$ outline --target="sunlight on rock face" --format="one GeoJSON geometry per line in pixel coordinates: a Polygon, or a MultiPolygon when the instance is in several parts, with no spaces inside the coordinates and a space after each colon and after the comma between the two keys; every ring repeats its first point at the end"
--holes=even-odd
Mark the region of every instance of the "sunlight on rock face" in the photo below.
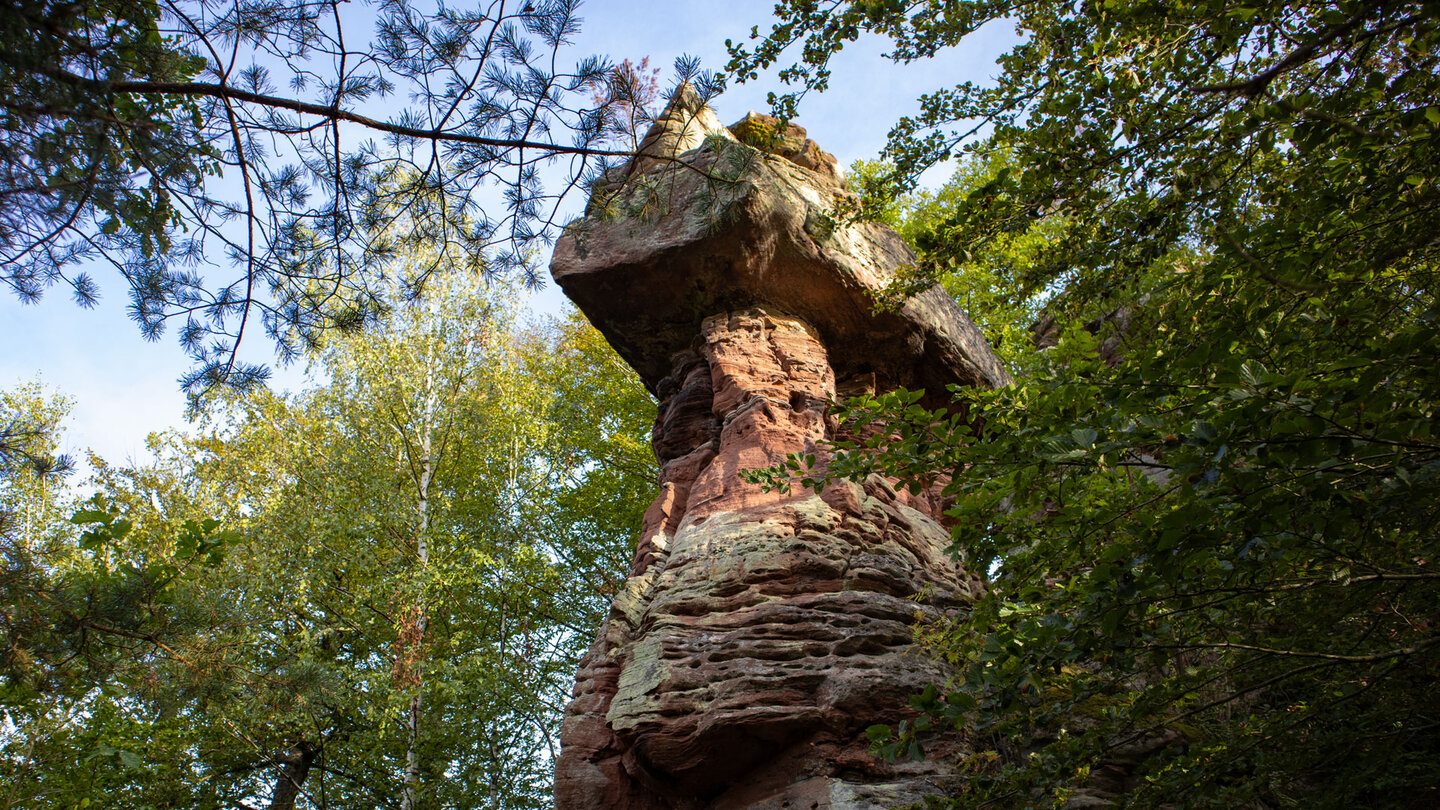
{"type": "Polygon", "coordinates": [[[642,156],[595,186],[588,217],[570,225],[556,248],[551,274],[661,400],[652,443],[661,465],[658,496],[647,514],[632,571],[579,672],[563,730],[555,793],[558,810],[697,808],[867,808],[915,801],[946,789],[945,751],[925,763],[884,763],[869,757],[865,727],[907,715],[910,695],[947,676],[944,665],[912,651],[912,624],[966,608],[984,585],[944,554],[949,540],[936,490],[904,495],[882,478],[780,494],[743,481],[737,473],[782,462],[787,453],[814,454],[823,469],[826,443],[843,430],[825,411],[836,396],[906,387],[943,391],[946,384],[996,386],[1009,380],[969,319],[937,289],[906,300],[892,311],[876,312],[872,300],[913,256],[895,233],[872,223],[845,223],[834,212],[849,196],[832,159],[795,127],[752,114],[727,131],[698,100],[682,91],[646,139],[642,156]]]}

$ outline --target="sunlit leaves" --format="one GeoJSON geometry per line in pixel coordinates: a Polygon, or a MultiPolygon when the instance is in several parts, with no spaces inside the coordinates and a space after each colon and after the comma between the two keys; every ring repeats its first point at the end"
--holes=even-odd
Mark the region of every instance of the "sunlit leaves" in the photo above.
{"type": "Polygon", "coordinates": [[[299,745],[316,757],[307,786],[344,805],[398,805],[410,748],[423,764],[416,794],[424,801],[459,807],[547,807],[557,724],[576,666],[624,572],[655,475],[648,437],[654,401],[584,319],[520,327],[509,294],[460,269],[432,271],[423,290],[393,289],[378,313],[349,333],[328,332],[314,355],[317,384],[293,396],[261,391],[212,405],[194,435],[153,438],[154,464],[119,468],[91,458],[104,498],[66,509],[65,489],[32,474],[24,459],[54,454],[62,404],[16,397],[14,416],[30,426],[5,476],[4,509],[22,516],[3,548],[0,588],[8,608],[1,706],[11,721],[3,772],[24,802],[41,806],[228,806],[265,803],[277,788],[277,758],[299,745]],[[407,732],[408,709],[417,693],[423,697],[417,735],[407,732]]]}

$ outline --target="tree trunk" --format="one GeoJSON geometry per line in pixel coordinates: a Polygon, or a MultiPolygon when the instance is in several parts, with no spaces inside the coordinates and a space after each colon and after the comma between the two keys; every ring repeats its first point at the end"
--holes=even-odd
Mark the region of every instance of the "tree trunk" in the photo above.
{"type": "MultiPolygon", "coordinates": [[[[435,472],[434,441],[437,394],[435,389],[433,348],[431,348],[426,371],[426,385],[419,439],[421,457],[419,474],[415,481],[417,498],[416,505],[416,563],[423,576],[428,566],[429,487],[435,472]]],[[[402,810],[415,810],[417,804],[420,767],[418,748],[423,701],[421,668],[423,659],[418,650],[415,657],[414,692],[408,707],[407,724],[408,736],[402,810]]],[[[415,612],[416,630],[413,642],[419,649],[423,647],[428,621],[422,589],[416,597],[415,612]]]]}
{"type": "Polygon", "coordinates": [[[293,810],[317,751],[309,743],[302,741],[275,758],[275,763],[281,766],[272,795],[269,810],[293,810]]]}

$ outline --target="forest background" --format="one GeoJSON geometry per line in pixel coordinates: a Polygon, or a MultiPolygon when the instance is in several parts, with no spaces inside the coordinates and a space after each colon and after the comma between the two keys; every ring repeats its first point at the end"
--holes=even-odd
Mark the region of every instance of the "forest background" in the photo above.
{"type": "MultiPolygon", "coordinates": [[[[880,756],[922,756],[933,734],[965,733],[974,752],[955,765],[967,788],[953,806],[1063,806],[1080,796],[1136,806],[1436,806],[1437,708],[1435,354],[1437,35],[1434,3],[920,3],[779,4],[776,25],[730,47],[729,83],[758,81],[772,67],[790,88],[825,89],[830,59],[868,32],[887,38],[897,61],[918,64],[999,25],[1015,30],[991,80],[939,89],[893,128],[882,160],[855,167],[863,215],[892,222],[921,250],[914,283],[943,282],[978,319],[1021,382],[996,392],[956,391],[964,410],[927,412],[904,394],[845,404],[841,417],[888,422],[885,446],[839,447],[833,475],[882,471],[918,486],[949,476],[956,552],[994,578],[974,612],[918,634],[964,674],[915,698],[916,717],[870,731],[880,756]],[[938,192],[914,192],[922,172],[960,154],[960,174],[938,192]]],[[[340,107],[385,91],[382,79],[455,73],[481,25],[464,16],[426,20],[401,3],[382,4],[381,48],[347,75],[348,49],[305,18],[258,13],[231,29],[217,12],[215,37],[339,56],[340,83],[314,79],[329,102],[275,103],[262,75],[203,65],[148,32],[163,14],[151,4],[100,6],[94,17],[38,3],[28,14],[93,36],[58,40],[63,60],[7,30],[7,281],[23,297],[60,286],[87,303],[95,288],[73,261],[117,256],[143,329],[187,308],[203,314],[178,330],[194,364],[184,381],[207,418],[196,435],[162,438],[149,465],[96,468],[104,497],[69,517],[54,438],[64,403],[23,388],[6,399],[6,785],[11,806],[294,806],[536,806],[544,802],[557,695],[622,566],[648,482],[644,394],[578,321],[518,330],[505,279],[524,281],[548,232],[538,159],[567,155],[576,181],[621,157],[638,87],[603,61],[582,63],[564,81],[606,113],[568,105],[522,39],[555,47],[573,33],[568,5],[527,6],[495,58],[506,67],[410,96],[422,111],[473,103],[468,122],[400,116],[390,146],[343,153],[340,107]],[[234,349],[251,309],[278,350],[324,368],[325,385],[283,398],[256,388],[264,370],[234,349]],[[252,178],[266,205],[226,206],[202,179],[215,164],[252,178]],[[189,273],[206,240],[268,296],[189,273]],[[287,135],[304,170],[261,172],[254,132],[287,135]],[[498,215],[469,194],[487,179],[507,190],[498,215]],[[573,141],[526,141],[533,131],[575,133],[573,141]]],[[[775,486],[803,486],[804,459],[754,476],[775,486]]],[[[674,76],[716,93],[721,82],[682,62],[674,76]]],[[[806,107],[783,94],[773,100],[783,115],[806,107]]]]}

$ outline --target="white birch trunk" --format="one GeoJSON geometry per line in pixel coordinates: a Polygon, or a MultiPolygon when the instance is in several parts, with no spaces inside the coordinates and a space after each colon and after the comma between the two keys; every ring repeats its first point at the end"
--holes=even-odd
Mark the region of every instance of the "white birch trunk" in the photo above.
{"type": "MultiPolygon", "coordinates": [[[[435,357],[434,346],[427,348],[426,378],[418,440],[421,456],[416,484],[416,563],[423,579],[428,568],[429,548],[428,540],[429,508],[428,490],[435,470],[434,442],[437,395],[434,376],[435,357]]],[[[420,768],[419,743],[421,730],[420,724],[423,707],[423,657],[417,655],[414,687],[415,692],[409,703],[407,721],[408,736],[402,810],[415,810],[418,800],[420,768]]],[[[422,587],[415,604],[417,628],[414,643],[423,649],[428,620],[422,587]]]]}

